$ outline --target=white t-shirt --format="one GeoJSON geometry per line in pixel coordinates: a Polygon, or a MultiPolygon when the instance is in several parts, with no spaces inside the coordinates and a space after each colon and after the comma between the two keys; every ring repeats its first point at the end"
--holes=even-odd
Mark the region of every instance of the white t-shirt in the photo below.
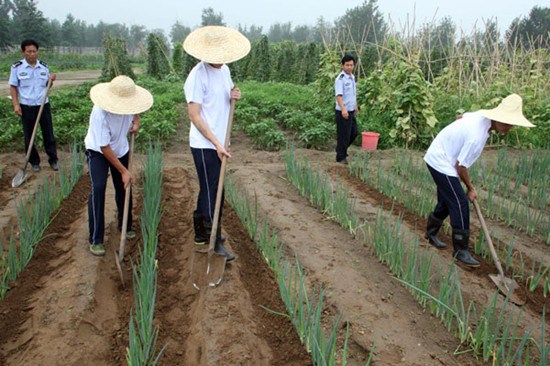
{"type": "MultiPolygon", "coordinates": [[[[230,92],[234,85],[231,77],[229,68],[225,65],[218,69],[202,61],[192,69],[187,78],[184,85],[184,92],[187,103],[196,103],[201,105],[201,116],[219,141],[223,144],[225,140],[230,108],[230,92]]],[[[206,148],[215,149],[214,145],[200,133],[192,122],[189,135],[190,146],[194,148],[206,148]]]]}
{"type": "Polygon", "coordinates": [[[104,110],[99,107],[94,105],[90,117],[89,127],[84,141],[86,148],[98,152],[102,154],[101,147],[109,146],[113,151],[117,158],[124,156],[129,150],[129,145],[127,136],[133,120],[134,115],[120,115],[111,113],[104,110]]]}
{"type": "Polygon", "coordinates": [[[457,162],[463,167],[468,168],[476,161],[481,154],[489,135],[489,130],[491,126],[491,121],[476,112],[472,113],[467,113],[460,119],[454,122],[442,129],[433,141],[427,151],[424,157],[424,161],[438,172],[450,176],[459,177],[455,166],[457,162]]]}

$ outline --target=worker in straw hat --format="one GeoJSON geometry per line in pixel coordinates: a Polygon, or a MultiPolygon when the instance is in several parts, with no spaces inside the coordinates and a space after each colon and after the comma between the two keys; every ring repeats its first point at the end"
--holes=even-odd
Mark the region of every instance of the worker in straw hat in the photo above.
{"type": "Polygon", "coordinates": [[[479,157],[489,136],[490,132],[494,131],[505,134],[514,126],[533,127],[535,126],[524,117],[522,110],[522,98],[516,94],[512,94],[502,100],[496,108],[469,113],[442,129],[432,142],[425,155],[424,159],[437,187],[437,195],[438,201],[433,213],[428,217],[426,236],[430,243],[439,249],[444,249],[447,245],[436,236],[445,218],[450,215],[452,231],[453,255],[457,260],[470,267],[479,267],[479,262],[469,253],[469,244],[470,228],[468,200],[473,201],[477,198],[477,193],[469,177],[468,169],[479,157]],[[466,185],[467,191],[463,190],[460,180],[466,185]]]}
{"type": "MultiPolygon", "coordinates": [[[[117,76],[109,82],[95,85],[90,91],[90,97],[94,104],[90,117],[89,127],[85,139],[86,153],[91,183],[91,192],[88,203],[89,236],[90,250],[95,255],[101,256],[105,254],[104,241],[104,218],[105,194],[108,175],[110,169],[115,192],[115,199],[118,212],[118,229],[122,229],[125,190],[133,179],[128,169],[130,150],[127,133],[137,133],[139,129],[139,114],[149,109],[153,104],[153,98],[150,92],[143,88],[136,85],[132,79],[126,76],[117,76]]],[[[126,238],[133,239],[136,233],[131,230],[132,224],[132,207],[130,197],[126,238]]]]}
{"type": "MultiPolygon", "coordinates": [[[[183,43],[184,51],[201,61],[190,72],[184,84],[185,97],[188,104],[188,112],[191,122],[189,137],[191,150],[197,173],[200,187],[196,208],[193,214],[195,237],[195,245],[200,246],[205,245],[209,239],[211,231],[215,207],[217,188],[220,177],[222,157],[231,157],[228,149],[224,146],[227,130],[231,99],[239,100],[241,96],[240,90],[234,85],[227,64],[238,60],[246,56],[250,50],[250,41],[236,30],[221,26],[206,26],[197,29],[190,33],[183,43]]],[[[234,260],[236,256],[224,247],[221,232],[221,222],[222,210],[220,208],[216,237],[215,252],[225,256],[228,262],[234,260]]]]}

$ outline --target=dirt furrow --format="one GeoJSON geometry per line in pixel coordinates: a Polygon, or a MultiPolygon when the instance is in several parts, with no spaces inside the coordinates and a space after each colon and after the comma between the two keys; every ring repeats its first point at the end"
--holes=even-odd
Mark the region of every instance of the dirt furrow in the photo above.
{"type": "Polygon", "coordinates": [[[290,250],[296,253],[310,281],[320,284],[327,290],[328,301],[344,314],[344,319],[351,323],[352,350],[357,353],[350,355],[349,364],[355,365],[364,364],[369,349],[375,344],[375,363],[387,365],[430,365],[477,364],[467,357],[454,358],[448,354],[457,347],[457,342],[437,320],[423,312],[408,292],[393,279],[386,268],[380,264],[365,246],[309,205],[284,178],[285,174],[282,164],[267,165],[260,163],[233,167],[233,175],[252,197],[256,193],[261,216],[267,217],[271,225],[279,230],[278,234],[290,250]]]}
{"type": "MultiPolygon", "coordinates": [[[[197,291],[193,287],[190,280],[191,263],[194,255],[191,215],[195,205],[197,187],[194,176],[180,166],[166,169],[163,193],[164,213],[160,229],[159,258],[159,297],[157,303],[158,313],[156,317],[160,327],[159,346],[168,345],[161,362],[165,364],[206,365],[218,364],[223,365],[309,365],[311,361],[298,339],[290,322],[264,310],[260,306],[284,312],[275,281],[255,250],[254,245],[247,237],[238,219],[226,203],[223,224],[228,245],[236,252],[238,258],[235,263],[227,265],[222,285],[197,291]]],[[[167,159],[186,159],[180,155],[167,159]]],[[[169,161],[166,166],[174,166],[169,161]]]]}

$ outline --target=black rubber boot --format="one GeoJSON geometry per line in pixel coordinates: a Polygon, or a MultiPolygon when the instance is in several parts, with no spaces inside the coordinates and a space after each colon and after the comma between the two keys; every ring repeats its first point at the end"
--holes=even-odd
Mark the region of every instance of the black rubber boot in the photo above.
{"type": "Polygon", "coordinates": [[[453,246],[454,248],[453,255],[457,260],[470,267],[479,267],[480,263],[470,254],[469,249],[469,242],[470,230],[465,230],[453,229],[453,246]]]}
{"type": "MultiPolygon", "coordinates": [[[[214,250],[217,254],[224,255],[226,258],[227,262],[232,262],[235,258],[234,254],[227,250],[224,246],[225,236],[224,238],[221,234],[221,225],[218,225],[217,231],[216,234],[216,240],[214,250]]],[[[208,240],[210,240],[210,235],[212,227],[210,223],[205,222],[204,225],[206,232],[208,236],[208,240]]]]}
{"type": "Polygon", "coordinates": [[[443,249],[447,248],[447,244],[443,242],[437,237],[437,233],[438,233],[444,221],[439,219],[432,214],[431,213],[427,222],[427,227],[426,231],[425,238],[428,239],[429,243],[436,247],[438,249],[443,249]]]}
{"type": "Polygon", "coordinates": [[[193,213],[193,223],[195,236],[194,238],[195,244],[200,246],[204,245],[208,242],[209,238],[207,231],[204,225],[204,216],[196,210],[193,213]]]}

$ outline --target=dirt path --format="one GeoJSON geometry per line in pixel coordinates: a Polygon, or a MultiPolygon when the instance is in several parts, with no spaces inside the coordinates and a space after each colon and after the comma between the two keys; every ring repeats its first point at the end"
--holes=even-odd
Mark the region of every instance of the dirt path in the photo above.
{"type": "MultiPolygon", "coordinates": [[[[101,70],[80,70],[78,71],[65,71],[56,73],[56,81],[53,83],[52,90],[71,85],[78,85],[84,82],[95,82],[99,78],[101,74],[101,70]]],[[[10,96],[10,88],[8,84],[8,79],[0,79],[0,97],[10,96]]]]}

